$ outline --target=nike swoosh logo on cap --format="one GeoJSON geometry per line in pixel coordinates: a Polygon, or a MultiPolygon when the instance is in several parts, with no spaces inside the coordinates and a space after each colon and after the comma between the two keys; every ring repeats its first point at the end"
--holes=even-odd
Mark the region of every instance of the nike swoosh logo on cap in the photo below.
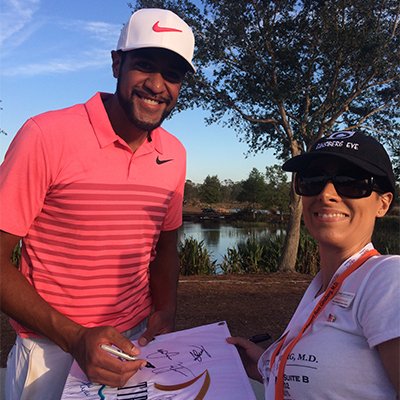
{"type": "Polygon", "coordinates": [[[158,33],[167,32],[181,32],[183,31],[178,29],[166,27],[160,27],[159,24],[160,21],[157,21],[153,26],[153,31],[158,33]]]}
{"type": "Polygon", "coordinates": [[[160,161],[159,157],[157,157],[156,162],[158,165],[159,165],[163,164],[167,162],[173,161],[173,159],[161,160],[160,161]]]}

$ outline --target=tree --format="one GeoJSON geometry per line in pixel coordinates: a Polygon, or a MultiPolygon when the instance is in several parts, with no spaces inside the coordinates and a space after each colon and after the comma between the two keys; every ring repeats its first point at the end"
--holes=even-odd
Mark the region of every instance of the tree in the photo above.
{"type": "Polygon", "coordinates": [[[249,176],[246,180],[242,181],[242,190],[238,196],[238,200],[242,202],[248,202],[252,204],[264,204],[266,199],[267,189],[265,180],[264,175],[260,173],[258,169],[253,168],[249,174],[249,176]]]}
{"type": "Polygon", "coordinates": [[[396,140],[393,147],[391,150],[391,153],[393,165],[394,172],[396,180],[399,181],[400,179],[400,139],[396,140]]]}
{"type": "Polygon", "coordinates": [[[399,140],[395,141],[394,147],[390,150],[393,166],[394,174],[397,181],[395,196],[393,200],[393,205],[399,206],[400,204],[400,182],[399,184],[400,178],[400,140],[398,139],[399,140]]]}
{"type": "MultiPolygon", "coordinates": [[[[283,0],[279,1],[251,0],[202,0],[202,11],[188,0],[142,0],[135,2],[138,7],[167,7],[183,17],[194,30],[196,37],[195,63],[198,69],[197,73],[189,76],[181,92],[178,110],[199,107],[210,110],[209,124],[221,121],[238,132],[253,152],[274,148],[279,158],[286,159],[308,150],[315,141],[324,135],[340,129],[358,129],[373,135],[385,144],[400,135],[400,125],[396,112],[400,105],[399,0],[283,0]]],[[[297,252],[302,208],[300,199],[293,191],[293,181],[290,197],[290,215],[285,244],[279,266],[280,270],[293,271],[297,252]]]]}
{"type": "Polygon", "coordinates": [[[221,201],[227,203],[233,202],[237,201],[238,195],[241,192],[241,188],[242,182],[234,182],[230,179],[224,179],[224,180],[221,184],[221,201]]]}
{"type": "Polygon", "coordinates": [[[198,198],[198,191],[199,193],[198,185],[190,180],[186,180],[185,183],[184,196],[184,200],[188,201],[189,200],[193,200],[198,198]]]}
{"type": "Polygon", "coordinates": [[[226,203],[230,202],[235,201],[236,197],[236,193],[235,191],[238,184],[234,182],[230,179],[225,179],[221,184],[221,201],[226,203]]]}
{"type": "Polygon", "coordinates": [[[279,210],[282,213],[289,213],[290,186],[287,175],[282,169],[280,165],[274,165],[272,166],[266,166],[266,185],[267,189],[266,204],[266,208],[279,210]]]}
{"type": "Polygon", "coordinates": [[[203,183],[200,188],[200,192],[199,193],[201,201],[210,204],[215,204],[220,202],[221,198],[221,184],[219,180],[217,175],[212,176],[208,175],[205,179],[203,183]]]}

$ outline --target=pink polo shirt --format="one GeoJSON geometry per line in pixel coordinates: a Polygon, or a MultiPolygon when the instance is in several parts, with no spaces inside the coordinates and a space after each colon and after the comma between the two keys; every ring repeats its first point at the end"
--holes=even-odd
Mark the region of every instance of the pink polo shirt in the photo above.
{"type": "MultiPolygon", "coordinates": [[[[181,225],[186,162],[185,150],[177,139],[160,127],[151,133],[151,141],[146,140],[135,153],[114,133],[101,99],[110,95],[98,93],[86,103],[62,110],[48,112],[28,120],[15,137],[0,168],[1,201],[0,216],[0,230],[23,237],[23,247],[20,270],[45,300],[66,316],[87,327],[111,325],[121,332],[130,329],[149,315],[152,303],[149,287],[149,263],[155,256],[155,248],[160,232],[174,230],[181,225]]],[[[22,337],[37,336],[16,322],[11,320],[13,326],[22,337]]]]}

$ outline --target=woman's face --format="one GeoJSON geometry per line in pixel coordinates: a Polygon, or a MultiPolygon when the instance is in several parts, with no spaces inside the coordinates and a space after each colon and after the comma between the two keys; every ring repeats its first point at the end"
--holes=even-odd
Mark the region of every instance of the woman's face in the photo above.
{"type": "MultiPolygon", "coordinates": [[[[375,222],[375,218],[384,216],[388,209],[392,198],[392,193],[379,194],[373,191],[369,197],[354,199],[341,196],[337,193],[332,181],[328,181],[320,194],[310,197],[302,196],[304,221],[310,233],[319,243],[321,249],[325,246],[333,247],[350,255],[360,250],[371,240],[375,222]]],[[[357,168],[346,161],[331,157],[317,160],[309,164],[309,169],[316,169],[331,175],[339,171],[357,168]]]]}

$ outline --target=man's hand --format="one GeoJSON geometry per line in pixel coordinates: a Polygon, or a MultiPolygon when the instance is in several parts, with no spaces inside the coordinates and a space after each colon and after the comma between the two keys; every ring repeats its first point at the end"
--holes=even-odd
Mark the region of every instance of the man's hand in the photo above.
{"type": "Polygon", "coordinates": [[[138,370],[146,365],[146,361],[142,360],[134,361],[123,361],[100,348],[101,344],[113,345],[129,355],[136,356],[140,355],[140,350],[136,347],[127,339],[111,326],[104,326],[102,327],[88,328],[82,327],[76,336],[76,340],[71,344],[68,351],[78,363],[87,376],[90,381],[114,387],[120,387],[124,386],[130,377],[135,374],[138,370]]]}
{"type": "Polygon", "coordinates": [[[172,315],[167,311],[162,310],[154,312],[149,321],[149,326],[147,330],[143,333],[138,342],[140,346],[145,346],[157,335],[169,333],[174,330],[174,315],[172,315]]]}

